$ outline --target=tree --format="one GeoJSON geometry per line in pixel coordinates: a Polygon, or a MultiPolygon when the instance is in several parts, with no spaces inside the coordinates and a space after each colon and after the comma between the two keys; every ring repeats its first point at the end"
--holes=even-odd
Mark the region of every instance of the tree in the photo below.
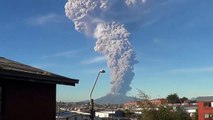
{"type": "Polygon", "coordinates": [[[167,96],[167,100],[168,102],[173,104],[176,103],[180,103],[180,100],[178,95],[176,94],[178,93],[173,93],[175,94],[171,94],[167,96]]]}
{"type": "Polygon", "coordinates": [[[192,120],[198,120],[198,110],[196,108],[196,111],[194,115],[192,116],[192,120]]]}
{"type": "Polygon", "coordinates": [[[170,108],[159,107],[158,109],[154,108],[152,108],[146,109],[142,111],[141,119],[139,120],[173,120],[172,117],[172,113],[170,112],[170,108]]]}
{"type": "Polygon", "coordinates": [[[189,100],[188,99],[187,97],[182,97],[181,99],[180,97],[180,102],[183,103],[189,100]]]}
{"type": "MultiPolygon", "coordinates": [[[[141,90],[137,90],[139,91],[138,97],[139,95],[139,98],[143,99],[141,107],[143,108],[142,113],[141,117],[140,115],[140,120],[191,120],[191,119],[188,113],[185,112],[182,108],[178,107],[175,109],[171,106],[164,105],[160,106],[155,105],[150,102],[149,99],[150,97],[142,91],[141,90]]],[[[172,103],[176,103],[179,102],[179,98],[177,94],[170,94],[172,95],[168,95],[168,99],[170,99],[175,102],[172,103]]]]}
{"type": "Polygon", "coordinates": [[[151,97],[144,92],[144,91],[137,89],[138,91],[138,95],[136,96],[138,96],[141,101],[142,99],[142,103],[141,107],[146,108],[152,107],[152,105],[149,100],[150,100],[151,97]]]}
{"type": "Polygon", "coordinates": [[[130,110],[127,109],[123,112],[125,113],[125,117],[132,117],[134,114],[135,113],[130,111],[130,110]]]}
{"type": "Polygon", "coordinates": [[[174,114],[175,114],[174,116],[175,118],[171,120],[191,120],[191,118],[187,112],[186,114],[186,110],[185,112],[181,107],[177,107],[176,110],[175,112],[174,110],[174,114]]]}
{"type": "Polygon", "coordinates": [[[173,108],[168,106],[164,107],[166,106],[161,106],[159,107],[147,109],[142,111],[141,119],[139,120],[191,120],[191,119],[188,113],[187,113],[183,110],[181,108],[177,108],[177,110],[173,110],[173,108]]]}

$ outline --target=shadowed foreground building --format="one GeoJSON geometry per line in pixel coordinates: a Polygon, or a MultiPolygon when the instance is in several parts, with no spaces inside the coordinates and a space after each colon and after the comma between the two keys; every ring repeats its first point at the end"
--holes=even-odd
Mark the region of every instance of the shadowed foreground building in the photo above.
{"type": "Polygon", "coordinates": [[[1,57],[0,58],[0,120],[55,120],[56,112],[56,84],[59,84],[75,86],[76,83],[78,83],[78,80],[65,77],[58,75],[39,69],[26,65],[1,57]]]}

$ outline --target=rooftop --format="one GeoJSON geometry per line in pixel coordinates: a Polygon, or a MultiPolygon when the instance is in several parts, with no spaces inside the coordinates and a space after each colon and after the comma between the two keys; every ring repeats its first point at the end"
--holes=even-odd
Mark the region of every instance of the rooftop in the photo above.
{"type": "Polygon", "coordinates": [[[197,101],[213,101],[213,96],[200,96],[202,97],[197,97],[197,101]]]}
{"type": "Polygon", "coordinates": [[[0,78],[2,78],[12,80],[17,80],[39,82],[53,84],[59,84],[70,85],[75,86],[76,82],[77,84],[79,80],[66,77],[55,74],[47,71],[43,70],[27,65],[14,61],[8,59],[3,57],[0,57],[0,78]]]}

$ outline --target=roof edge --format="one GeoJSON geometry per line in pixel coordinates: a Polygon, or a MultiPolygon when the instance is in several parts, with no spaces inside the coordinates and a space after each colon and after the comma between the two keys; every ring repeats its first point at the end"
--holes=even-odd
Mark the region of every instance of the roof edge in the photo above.
{"type": "Polygon", "coordinates": [[[68,85],[75,86],[75,84],[79,83],[79,80],[61,76],[60,75],[54,76],[48,76],[39,74],[35,74],[24,72],[9,70],[0,69],[0,76],[5,79],[21,80],[24,81],[38,82],[52,84],[57,84],[68,85]]]}

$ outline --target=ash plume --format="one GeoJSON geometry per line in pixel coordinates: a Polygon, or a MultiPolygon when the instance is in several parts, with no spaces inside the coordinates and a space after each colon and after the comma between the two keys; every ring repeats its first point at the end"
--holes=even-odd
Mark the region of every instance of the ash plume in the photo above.
{"type": "Polygon", "coordinates": [[[110,69],[111,77],[112,81],[111,82],[111,89],[109,94],[124,95],[131,89],[130,85],[133,79],[134,75],[134,66],[137,62],[136,58],[135,53],[130,43],[130,34],[125,26],[133,25],[142,19],[137,15],[142,13],[137,11],[141,7],[137,5],[142,5],[146,3],[146,0],[68,0],[65,6],[65,10],[66,16],[74,23],[76,31],[82,32],[89,36],[96,38],[96,47],[95,45],[94,50],[104,55],[107,59],[107,64],[110,69]]]}

